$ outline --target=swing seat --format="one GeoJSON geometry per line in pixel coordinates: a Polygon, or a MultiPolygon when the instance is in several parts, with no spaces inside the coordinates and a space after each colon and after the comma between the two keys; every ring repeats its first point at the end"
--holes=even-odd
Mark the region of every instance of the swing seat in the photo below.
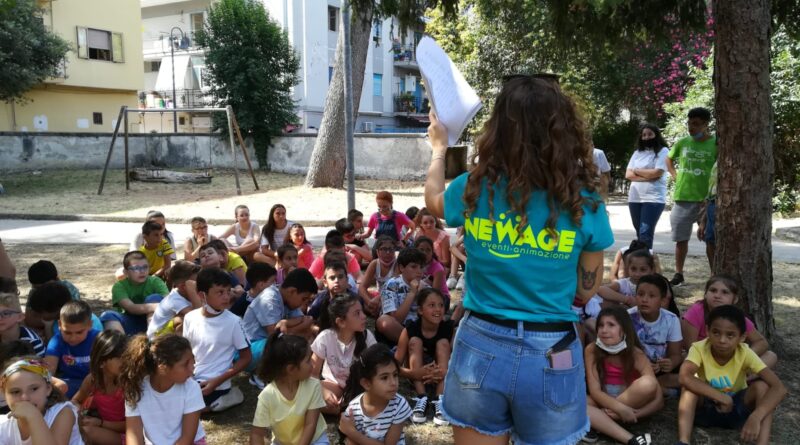
{"type": "Polygon", "coordinates": [[[169,170],[158,168],[136,168],[130,171],[129,176],[131,180],[145,182],[175,183],[210,184],[213,177],[213,169],[210,168],[200,169],[194,172],[184,172],[169,170]]]}

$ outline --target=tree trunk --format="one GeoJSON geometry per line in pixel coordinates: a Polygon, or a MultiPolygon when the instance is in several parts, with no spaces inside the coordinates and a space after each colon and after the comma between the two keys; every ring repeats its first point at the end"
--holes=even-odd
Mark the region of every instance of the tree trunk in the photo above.
{"type": "Polygon", "coordinates": [[[715,273],[731,275],[740,283],[739,299],[762,333],[769,339],[774,338],[775,330],[772,303],[772,267],[771,230],[773,177],[774,173],[772,142],[772,109],[770,97],[770,0],[715,0],[716,30],[714,84],[719,148],[718,167],[719,176],[717,201],[715,273]]]}
{"type": "MultiPolygon", "coordinates": [[[[343,39],[344,33],[340,30],[336,51],[333,77],[330,84],[325,104],[323,117],[312,154],[305,183],[309,187],[325,187],[342,188],[346,169],[345,148],[344,99],[344,60],[343,39]]],[[[353,104],[354,126],[357,119],[364,78],[367,55],[370,41],[373,11],[371,7],[363,11],[353,11],[351,31],[353,104]]]]}

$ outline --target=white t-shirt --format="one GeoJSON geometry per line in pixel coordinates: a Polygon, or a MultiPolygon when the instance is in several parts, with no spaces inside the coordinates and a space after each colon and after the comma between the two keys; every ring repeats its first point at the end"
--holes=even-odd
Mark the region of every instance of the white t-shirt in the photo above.
{"type": "Polygon", "coordinates": [[[603,150],[597,148],[593,148],[593,159],[595,164],[598,168],[600,174],[606,173],[610,172],[611,168],[608,162],[605,154],[603,150]]]}
{"type": "MultiPolygon", "coordinates": [[[[408,404],[404,398],[398,394],[388,403],[386,407],[381,413],[374,417],[370,417],[363,413],[362,409],[361,400],[364,394],[362,393],[351,401],[348,406],[346,412],[353,420],[355,429],[368,437],[379,441],[383,441],[389,429],[392,425],[405,423],[410,418],[412,413],[408,404]]],[[[402,433],[396,445],[405,445],[404,433],[402,433]]]]}
{"type": "MultiPolygon", "coordinates": [[[[201,390],[199,384],[191,378],[180,384],[175,384],[165,392],[159,393],[151,387],[149,375],[142,382],[142,395],[135,407],[126,402],[125,409],[125,417],[140,417],[144,427],[145,444],[150,445],[174,444],[181,435],[183,415],[200,411],[205,408],[201,390]]],[[[205,437],[205,433],[201,422],[198,422],[198,428],[194,440],[195,442],[205,437]]]]}
{"type": "MultiPolygon", "coordinates": [[[[7,414],[0,416],[0,444],[5,445],[29,445],[33,442],[30,437],[23,441],[21,437],[18,425],[18,420],[7,414]]],[[[69,445],[84,445],[78,426],[78,417],[77,408],[70,402],[61,402],[54,405],[47,410],[43,416],[47,426],[51,427],[57,416],[64,408],[71,409],[75,417],[75,421],[70,436],[69,445]]]]}
{"type": "MultiPolygon", "coordinates": [[[[350,366],[352,362],[356,345],[355,337],[349,344],[342,343],[338,338],[334,329],[324,329],[316,338],[311,346],[312,352],[325,361],[322,370],[322,376],[325,380],[332,381],[336,381],[339,386],[344,388],[350,371],[350,366]]],[[[368,347],[376,343],[375,337],[370,330],[366,330],[366,346],[368,347]]]]}
{"type": "MultiPolygon", "coordinates": [[[[202,313],[203,308],[199,308],[188,313],[184,318],[183,335],[191,344],[195,360],[195,367],[194,378],[198,381],[205,381],[219,376],[231,367],[235,352],[249,347],[250,343],[241,324],[241,320],[234,314],[226,310],[214,317],[205,317],[202,313]]],[[[230,379],[218,386],[217,390],[224,390],[231,387],[230,379]]]]}
{"type": "Polygon", "coordinates": [[[645,353],[652,362],[666,357],[667,353],[667,347],[669,342],[678,342],[682,341],[682,337],[680,321],[676,315],[665,309],[661,308],[659,314],[659,318],[652,322],[646,321],[639,312],[637,307],[633,307],[628,310],[632,320],[635,331],[643,347],[645,353]]]}
{"type": "Polygon", "coordinates": [[[177,288],[172,290],[169,294],[160,301],[147,328],[147,336],[152,339],[155,334],[166,324],[179,313],[187,307],[191,307],[191,303],[187,299],[180,295],[177,288]]]}
{"type": "MultiPolygon", "coordinates": [[[[287,220],[286,225],[281,229],[275,229],[273,236],[272,245],[275,250],[279,247],[283,245],[286,236],[294,222],[287,220]]],[[[270,246],[270,243],[265,236],[262,235],[260,239],[260,246],[270,246]]],[[[269,248],[272,250],[272,247],[269,248]]]]}
{"type": "Polygon", "coordinates": [[[242,320],[246,334],[251,341],[254,341],[267,338],[267,333],[264,327],[276,324],[283,319],[295,318],[304,315],[300,309],[289,309],[284,303],[278,285],[272,285],[261,292],[251,303],[247,308],[242,320]]]}
{"type": "Polygon", "coordinates": [[[667,190],[667,173],[666,159],[669,152],[668,148],[662,147],[656,155],[652,150],[635,150],[627,166],[627,169],[661,169],[664,173],[660,178],[655,180],[643,182],[632,182],[629,191],[629,202],[638,203],[665,203],[667,190]]]}

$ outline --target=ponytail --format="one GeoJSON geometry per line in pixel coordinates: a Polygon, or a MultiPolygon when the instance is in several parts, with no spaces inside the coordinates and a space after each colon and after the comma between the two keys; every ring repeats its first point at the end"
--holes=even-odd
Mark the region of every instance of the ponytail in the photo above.
{"type": "Polygon", "coordinates": [[[157,337],[151,342],[143,333],[131,338],[122,357],[122,365],[119,380],[123,390],[125,401],[135,406],[142,397],[142,383],[145,377],[155,374],[159,365],[172,366],[182,358],[186,351],[191,351],[191,345],[187,339],[173,334],[164,335],[157,337]]]}

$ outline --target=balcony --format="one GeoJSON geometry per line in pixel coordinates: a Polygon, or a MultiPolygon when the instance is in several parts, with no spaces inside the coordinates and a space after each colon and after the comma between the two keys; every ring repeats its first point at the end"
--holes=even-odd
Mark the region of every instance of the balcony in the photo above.
{"type": "Polygon", "coordinates": [[[417,96],[410,93],[402,93],[404,94],[394,95],[393,100],[395,113],[418,114],[427,114],[430,110],[428,102],[423,96],[417,96]]]}
{"type": "Polygon", "coordinates": [[[392,51],[394,64],[395,67],[406,68],[417,70],[419,69],[416,59],[416,45],[400,45],[399,43],[395,42],[392,47],[392,51]]]}
{"type": "MultiPolygon", "coordinates": [[[[146,39],[143,42],[143,51],[146,56],[151,55],[167,55],[171,53],[170,42],[170,35],[162,32],[158,38],[146,39]]],[[[186,32],[183,40],[176,40],[172,42],[176,54],[187,51],[191,52],[203,49],[195,43],[195,32],[186,32]]]]}
{"type": "MultiPolygon", "coordinates": [[[[177,108],[198,108],[209,107],[213,105],[213,99],[208,93],[200,89],[178,89],[175,94],[177,103],[177,108]]],[[[140,106],[144,106],[148,108],[163,108],[166,110],[173,108],[172,99],[172,90],[165,91],[150,91],[140,94],[140,106]]]]}

